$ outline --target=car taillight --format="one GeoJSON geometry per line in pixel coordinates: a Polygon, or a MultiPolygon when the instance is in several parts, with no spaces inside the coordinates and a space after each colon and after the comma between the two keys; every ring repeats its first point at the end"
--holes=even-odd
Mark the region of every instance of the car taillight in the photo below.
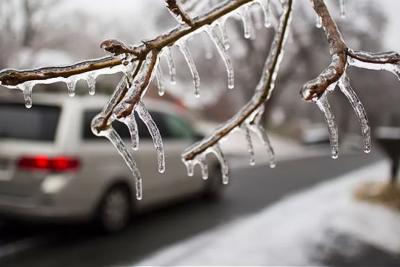
{"type": "Polygon", "coordinates": [[[17,163],[18,168],[26,170],[38,170],[56,172],[60,172],[75,171],[79,168],[80,164],[79,160],[75,158],[69,157],[60,156],[56,157],[50,157],[42,155],[36,156],[25,156],[18,160],[18,165],[17,163]]]}

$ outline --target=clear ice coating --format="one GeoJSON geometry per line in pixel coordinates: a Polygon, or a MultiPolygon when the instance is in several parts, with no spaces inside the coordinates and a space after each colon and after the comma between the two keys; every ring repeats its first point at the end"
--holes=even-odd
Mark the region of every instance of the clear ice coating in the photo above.
{"type": "Polygon", "coordinates": [[[179,43],[178,46],[186,61],[192,75],[193,79],[194,86],[195,92],[194,92],[196,97],[199,97],[200,95],[200,77],[194,62],[193,58],[189,49],[186,42],[181,42],[183,43],[179,43]]]}
{"type": "Polygon", "coordinates": [[[167,47],[165,50],[166,60],[167,58],[167,63],[169,71],[170,79],[171,83],[176,83],[176,68],[174,60],[172,54],[171,47],[167,47]]]}
{"type": "Polygon", "coordinates": [[[249,128],[248,125],[244,124],[242,124],[241,127],[245,135],[245,137],[247,144],[247,149],[249,153],[250,157],[250,165],[254,166],[255,164],[255,156],[253,144],[251,136],[251,133],[249,128]]]}
{"type": "Polygon", "coordinates": [[[68,94],[70,97],[74,97],[75,95],[76,86],[77,80],[75,77],[71,77],[66,80],[67,90],[68,88],[68,94]]]}
{"type": "MultiPolygon", "coordinates": [[[[366,69],[377,70],[383,70],[388,71],[394,74],[400,82],[400,65],[396,64],[387,63],[383,63],[379,64],[379,63],[372,63],[366,62],[350,57],[348,57],[348,63],[353,66],[366,69]]],[[[382,55],[378,54],[365,52],[357,52],[357,54],[359,54],[364,57],[367,57],[372,59],[376,59],[377,61],[378,62],[382,55]]]]}
{"type": "Polygon", "coordinates": [[[122,157],[131,171],[135,179],[136,195],[136,199],[141,200],[142,198],[142,179],[138,168],[134,159],[132,155],[129,151],[121,138],[115,130],[111,126],[107,129],[99,133],[95,128],[98,124],[102,117],[97,115],[92,121],[92,132],[97,136],[102,136],[107,138],[111,142],[118,152],[122,157]]]}
{"type": "Polygon", "coordinates": [[[87,76],[86,79],[87,85],[88,83],[89,90],[89,94],[91,95],[95,95],[96,87],[96,76],[94,72],[90,72],[87,76]]]}
{"type": "Polygon", "coordinates": [[[346,74],[344,74],[339,81],[338,85],[342,93],[346,96],[355,112],[361,126],[361,133],[363,138],[364,152],[368,154],[371,150],[371,140],[370,129],[368,121],[366,112],[361,102],[356,94],[352,88],[349,80],[346,74]]]}
{"type": "Polygon", "coordinates": [[[253,124],[249,125],[249,129],[253,131],[260,139],[264,145],[267,151],[267,153],[269,157],[269,164],[271,168],[275,168],[276,166],[275,152],[274,151],[268,136],[266,132],[262,126],[257,123],[255,124],[253,124]]]}
{"type": "Polygon", "coordinates": [[[215,144],[214,146],[209,148],[208,151],[209,153],[213,153],[217,158],[220,164],[221,168],[222,176],[222,180],[223,184],[228,184],[229,182],[229,167],[225,157],[221,149],[219,144],[215,144]]]}
{"type": "Polygon", "coordinates": [[[264,16],[264,25],[265,27],[270,28],[272,26],[270,8],[270,0],[258,0],[257,3],[261,6],[264,16]]]}
{"type": "Polygon", "coordinates": [[[163,74],[161,65],[161,61],[159,58],[156,68],[156,77],[158,89],[158,93],[161,97],[162,96],[165,94],[165,88],[163,78],[163,74]]]}
{"type": "Polygon", "coordinates": [[[22,89],[25,105],[25,107],[29,109],[30,108],[32,107],[32,91],[34,84],[35,83],[30,82],[26,82],[21,85],[21,91],[22,89]]]}
{"type": "Polygon", "coordinates": [[[158,161],[158,171],[161,173],[165,172],[165,156],[163,146],[162,138],[158,128],[150,114],[142,101],[139,101],[136,107],[136,111],[138,114],[141,120],[144,122],[148,129],[150,134],[152,137],[154,145],[156,150],[158,161]]]}
{"type": "Polygon", "coordinates": [[[220,55],[225,65],[228,78],[228,88],[233,90],[234,86],[234,71],[233,67],[232,62],[227,52],[223,43],[223,40],[217,32],[217,28],[213,27],[206,32],[208,32],[211,39],[214,43],[215,44],[220,55]]]}
{"type": "Polygon", "coordinates": [[[346,17],[346,13],[345,0],[340,0],[340,14],[341,18],[345,18],[346,17]]]}
{"type": "Polygon", "coordinates": [[[337,159],[338,157],[339,142],[338,139],[338,129],[336,123],[335,118],[333,114],[327,98],[327,93],[324,93],[316,102],[316,103],[319,108],[323,113],[328,126],[329,137],[330,141],[331,149],[331,155],[333,159],[337,159]]]}

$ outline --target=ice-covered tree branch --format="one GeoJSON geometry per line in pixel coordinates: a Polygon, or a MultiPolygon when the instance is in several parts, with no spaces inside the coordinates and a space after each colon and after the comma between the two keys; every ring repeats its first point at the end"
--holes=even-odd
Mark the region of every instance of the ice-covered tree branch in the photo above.
{"type": "Polygon", "coordinates": [[[230,120],[217,130],[209,137],[193,145],[193,146],[183,153],[183,159],[186,161],[194,160],[197,156],[204,152],[209,148],[217,144],[221,139],[227,135],[233,130],[237,128],[248,120],[248,123],[253,123],[252,118],[260,113],[264,103],[268,99],[274,88],[276,79],[283,54],[283,49],[289,28],[290,20],[292,12],[292,0],[288,0],[284,5],[284,9],[280,20],[279,27],[273,42],[272,50],[266,61],[263,72],[252,99],[230,120]]]}
{"type": "MultiPolygon", "coordinates": [[[[335,90],[337,85],[341,92],[347,97],[353,108],[361,124],[361,134],[363,138],[364,152],[369,153],[371,149],[371,143],[370,130],[365,109],[352,88],[349,79],[346,74],[346,70],[349,65],[364,68],[378,70],[386,70],[392,72],[400,79],[400,58],[399,54],[394,52],[376,53],[371,53],[351,50],[345,43],[337,26],[323,0],[310,0],[318,17],[318,24],[323,27],[329,46],[330,53],[332,61],[328,67],[322,71],[318,77],[308,82],[302,87],[301,92],[302,97],[307,101],[316,102],[318,106],[323,113],[327,122],[330,136],[331,148],[331,153],[333,158],[337,158],[339,149],[339,139],[338,130],[334,116],[328,101],[328,93],[335,90]]],[[[341,1],[341,11],[343,17],[344,15],[344,1],[341,1]]]]}
{"type": "MultiPolygon", "coordinates": [[[[121,46],[119,50],[116,47],[116,42],[107,42],[108,40],[102,42],[102,47],[114,54],[119,55],[123,53],[134,54],[136,57],[145,58],[151,50],[155,49],[160,50],[165,47],[172,45],[179,40],[203,27],[211,24],[215,21],[246,4],[254,0],[234,0],[224,2],[215,8],[200,16],[193,19],[191,26],[185,25],[179,25],[175,28],[150,40],[136,46],[129,48],[126,46],[121,46]]],[[[52,67],[20,71],[11,69],[0,72],[0,84],[4,86],[16,86],[25,82],[32,81],[42,81],[61,77],[65,78],[101,69],[108,69],[121,64],[123,60],[110,57],[84,61],[73,65],[62,67],[52,67]]]]}
{"type": "MultiPolygon", "coordinates": [[[[30,70],[5,70],[0,72],[0,84],[6,87],[22,89],[25,100],[25,105],[29,108],[32,104],[32,89],[34,85],[52,83],[59,81],[66,82],[70,96],[75,95],[75,86],[78,80],[82,79],[86,80],[90,89],[89,93],[94,95],[96,78],[100,74],[122,72],[123,76],[102,111],[92,121],[92,131],[96,135],[108,138],[126,162],[136,181],[136,195],[139,200],[142,196],[142,180],[131,151],[113,128],[112,123],[117,120],[125,124],[129,130],[131,137],[131,148],[136,151],[139,147],[139,136],[135,113],[143,121],[151,135],[157,155],[158,170],[162,173],[165,169],[164,149],[160,132],[142,100],[152,80],[156,80],[160,95],[164,95],[163,75],[160,62],[163,57],[167,60],[171,81],[175,81],[176,69],[170,47],[177,46],[185,59],[193,79],[195,96],[200,96],[200,77],[187,43],[188,39],[195,34],[205,32],[214,44],[226,67],[228,89],[234,89],[234,69],[228,53],[229,41],[225,26],[226,19],[232,16],[239,17],[243,24],[245,38],[251,38],[253,34],[251,9],[254,3],[262,8],[264,24],[268,28],[271,24],[270,0],[227,0],[199,16],[192,18],[176,0],[164,0],[168,9],[180,24],[175,28],[150,40],[134,45],[129,45],[119,40],[112,39],[103,41],[100,47],[112,55],[63,67],[48,67],[30,70]]],[[[328,101],[328,93],[334,91],[337,86],[350,102],[360,122],[365,152],[369,152],[371,147],[370,129],[364,108],[351,86],[346,71],[348,66],[391,71],[400,79],[400,55],[394,52],[382,53],[370,53],[351,50],[346,44],[335,22],[323,0],[310,0],[318,17],[318,25],[322,26],[328,42],[331,62],[316,78],[306,83],[301,90],[301,95],[305,100],[316,103],[324,115],[328,125],[332,150],[332,157],[337,158],[339,145],[338,132],[334,116],[328,101]]],[[[219,144],[226,137],[234,130],[242,131],[246,139],[250,158],[250,164],[254,165],[254,150],[251,133],[255,133],[264,145],[270,160],[270,167],[275,167],[274,153],[267,134],[260,122],[261,117],[264,112],[264,105],[273,91],[284,51],[284,47],[293,11],[293,0],[280,0],[282,7],[278,24],[275,29],[275,36],[261,76],[252,98],[238,111],[236,115],[216,130],[208,137],[189,148],[182,154],[182,158],[188,169],[188,174],[192,176],[195,164],[200,164],[204,180],[209,176],[206,160],[207,153],[214,153],[221,164],[223,183],[228,183],[228,165],[219,144]]],[[[196,1],[190,1],[187,5],[201,10],[201,5],[196,1]]],[[[344,1],[340,1],[342,15],[344,15],[344,1]]]]}

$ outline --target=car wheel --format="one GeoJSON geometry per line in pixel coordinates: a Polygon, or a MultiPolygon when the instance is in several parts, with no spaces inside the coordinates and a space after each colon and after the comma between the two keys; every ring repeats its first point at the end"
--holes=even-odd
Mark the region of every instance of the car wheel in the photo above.
{"type": "Polygon", "coordinates": [[[217,170],[212,173],[211,174],[209,178],[205,181],[205,186],[203,192],[203,197],[207,200],[217,201],[218,200],[222,198],[223,193],[225,185],[222,184],[222,179],[221,181],[220,173],[217,168],[217,170]]]}
{"type": "Polygon", "coordinates": [[[131,216],[131,201],[130,194],[128,190],[122,186],[115,186],[107,191],[102,200],[99,209],[97,217],[101,227],[105,232],[115,232],[119,231],[123,229],[129,224],[131,216]]]}

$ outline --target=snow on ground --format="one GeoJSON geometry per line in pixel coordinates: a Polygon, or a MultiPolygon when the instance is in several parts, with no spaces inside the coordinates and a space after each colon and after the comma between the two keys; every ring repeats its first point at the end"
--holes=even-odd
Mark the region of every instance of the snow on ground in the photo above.
{"type": "Polygon", "coordinates": [[[335,246],[331,233],[348,236],[361,242],[352,242],[342,249],[347,256],[358,253],[359,249],[357,244],[364,243],[392,253],[400,253],[400,215],[381,206],[358,202],[352,198],[352,193],[355,187],[362,181],[386,178],[388,170],[388,163],[381,162],[351,173],[332,181],[324,182],[307,190],[286,198],[259,213],[209,231],[155,253],[137,264],[157,266],[166,265],[317,265],[319,259],[324,252],[322,248],[329,248],[335,246]]]}

